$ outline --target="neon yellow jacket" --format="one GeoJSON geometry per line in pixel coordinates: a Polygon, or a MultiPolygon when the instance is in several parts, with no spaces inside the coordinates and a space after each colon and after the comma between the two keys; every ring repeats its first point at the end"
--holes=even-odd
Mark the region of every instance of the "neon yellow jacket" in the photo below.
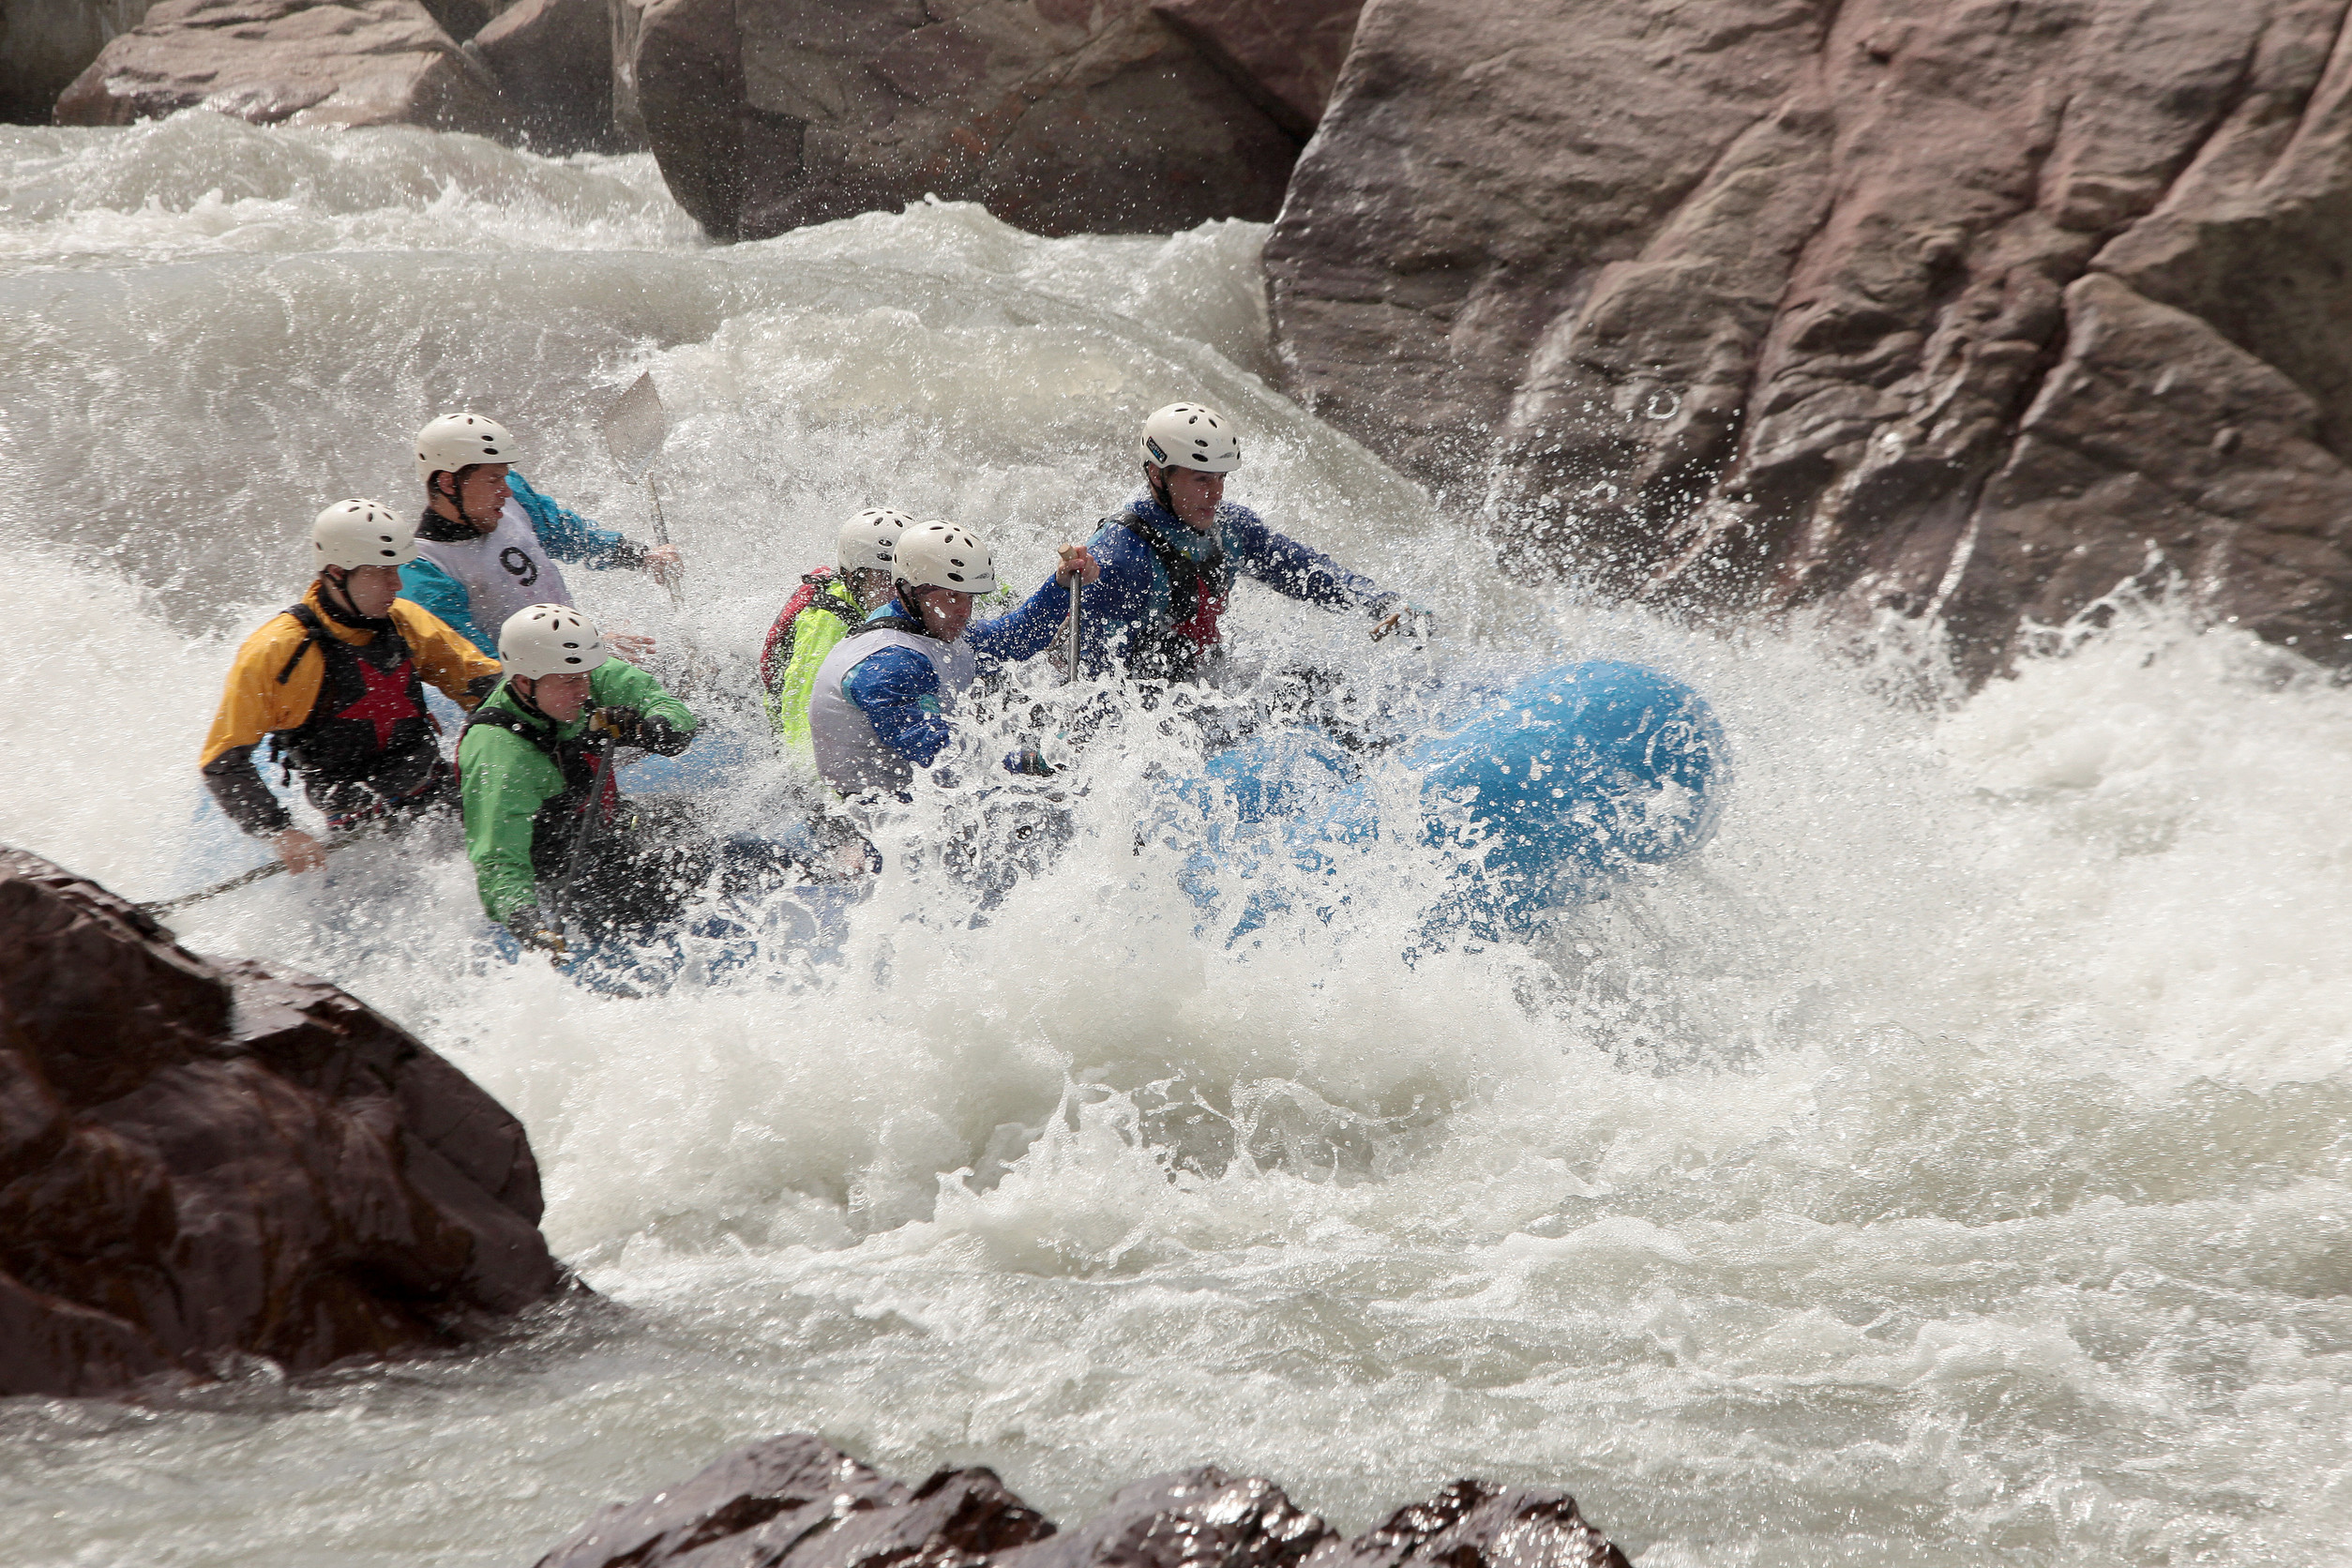
{"type": "Polygon", "coordinates": [[[812,777],[817,774],[807,714],[817,673],[827,656],[848,635],[851,623],[863,620],[864,611],[847,587],[827,580],[819,594],[793,617],[791,651],[767,699],[766,708],[780,748],[812,777]],[[850,620],[830,611],[828,604],[842,607],[850,620]]]}

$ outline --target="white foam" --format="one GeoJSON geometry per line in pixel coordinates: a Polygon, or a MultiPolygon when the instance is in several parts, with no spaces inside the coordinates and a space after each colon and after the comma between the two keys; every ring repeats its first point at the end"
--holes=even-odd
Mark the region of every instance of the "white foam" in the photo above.
{"type": "MultiPolygon", "coordinates": [[[[654,369],[677,425],[663,470],[670,521],[695,564],[683,621],[640,579],[579,574],[599,614],[743,661],[844,514],[881,503],[981,526],[1021,582],[1124,495],[1135,417],[1180,395],[1224,405],[1248,433],[1238,499],[1447,613],[1446,672],[1591,656],[1660,663],[1708,692],[1732,735],[1739,780],[1712,848],[1566,920],[1540,947],[1400,959],[1432,869],[1409,845],[1342,857],[1344,903],[1297,882],[1298,910],[1229,950],[1176,885],[1182,856],[1132,841],[1153,760],[1184,753],[1143,722],[1089,753],[1076,842],[977,926],[966,893],[894,869],[837,967],[793,965],[626,1003],[478,955],[466,871],[355,850],[327,885],[268,883],[189,913],[187,941],[328,972],[425,1035],[524,1117],[548,1175],[550,1233],[631,1324],[474,1360],[128,1415],[17,1408],[0,1480],[26,1561],[520,1562],[600,1503],[688,1473],[734,1440],[807,1426],[902,1472],[982,1461],[1065,1519],[1151,1469],[1203,1462],[1270,1471],[1353,1528],[1458,1474],[1567,1486],[1646,1563],[2339,1560],[2347,1511],[2346,1027],[2348,696],[2295,660],[2161,603],[1949,705],[1891,642],[1873,666],[1802,625],[1711,636],[1493,575],[1484,541],[1269,387],[1252,226],[1153,239],[1036,240],[966,206],[925,205],[723,249],[696,239],[644,159],[544,161],[459,137],[275,132],[193,115],[122,132],[0,129],[0,532],[13,572],[0,686],[0,835],[144,897],[178,887],[196,746],[235,639],[296,588],[304,521],[338,494],[409,495],[403,433],[460,400],[515,427],[533,479],[596,517],[642,533],[645,503],[603,463],[592,417],[640,369],[654,369]]],[[[1245,586],[1237,633],[1405,689],[1425,667],[1245,586]]]]}

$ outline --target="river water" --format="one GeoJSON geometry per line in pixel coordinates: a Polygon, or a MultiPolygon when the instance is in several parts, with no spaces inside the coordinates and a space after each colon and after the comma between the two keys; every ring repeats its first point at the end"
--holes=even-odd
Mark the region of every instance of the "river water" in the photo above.
{"type": "Polygon", "coordinates": [[[1469,671],[1609,656],[1660,665],[1710,695],[1735,747],[1739,777],[1711,847],[1571,914],[1529,946],[1410,943],[1436,867],[1398,852],[1341,867],[1346,892],[1229,943],[1183,894],[1177,851],[1132,839],[1155,741],[1138,729],[1092,751],[1076,841],[983,915],[920,873],[886,878],[836,961],[792,952],[632,1002],[485,957],[462,865],[366,857],[308,886],[270,883],[188,912],[183,941],[328,973],[443,1050],[525,1119],[547,1176],[550,1238],[622,1312],[567,1316],[482,1356],[288,1380],[259,1365],[204,1392],[142,1407],[19,1400],[0,1408],[0,1558],[16,1564],[525,1564],[599,1503],[641,1495],[759,1434],[808,1428],[899,1474],[978,1462],[1066,1521],[1126,1479],[1201,1461],[1266,1473],[1349,1530],[1461,1474],[1565,1486],[1643,1565],[2345,1562],[2352,1533],[2352,695],[2236,632],[2136,601],[1965,700],[1934,679],[1933,650],[1794,626],[1710,635],[1496,575],[1484,537],[1274,393],[1250,224],[1150,238],[1035,240],[964,206],[927,205],[725,249],[703,245],[644,158],[549,160],[423,131],[302,134],[196,115],[123,131],[0,128],[0,540],[11,567],[0,674],[0,837],[143,897],[224,868],[196,853],[194,755],[235,641],[298,588],[308,518],[340,495],[413,496],[405,433],[460,403],[509,423],[535,483],[641,535],[647,502],[604,461],[594,417],[640,369],[654,369],[677,426],[660,473],[671,528],[695,565],[682,614],[641,577],[573,574],[594,612],[741,669],[776,606],[849,512],[877,503],[978,526],[1020,581],[1125,493],[1136,417],[1181,396],[1223,406],[1247,432],[1235,498],[1446,614],[1427,652],[1364,644],[1361,626],[1244,590],[1239,635],[1408,691],[1469,671]]]}

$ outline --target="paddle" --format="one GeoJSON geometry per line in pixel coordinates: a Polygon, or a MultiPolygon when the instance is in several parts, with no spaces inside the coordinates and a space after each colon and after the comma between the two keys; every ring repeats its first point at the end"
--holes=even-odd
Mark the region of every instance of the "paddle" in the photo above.
{"type": "MultiPolygon", "coordinates": [[[[648,490],[654,511],[656,542],[664,546],[670,543],[665,519],[651,464],[664,447],[669,430],[669,420],[650,371],[642,372],[607,415],[602,429],[610,454],[625,478],[633,482],[641,478],[648,490]]],[[[666,575],[665,583],[675,609],[683,611],[682,592],[674,571],[666,575]]]]}
{"type": "Polygon", "coordinates": [[[599,741],[598,758],[585,812],[553,902],[560,931],[567,946],[575,938],[571,911],[571,894],[597,825],[604,813],[604,797],[612,764],[613,738],[607,732],[599,741]]]}
{"type": "Polygon", "coordinates": [[[1069,620],[1066,653],[1067,662],[1063,685],[1073,684],[1078,680],[1082,643],[1081,582],[1074,570],[1068,587],[1068,616],[1069,620]]]}
{"type": "MultiPolygon", "coordinates": [[[[137,906],[143,912],[158,918],[166,914],[285,872],[289,868],[283,860],[275,860],[250,869],[216,884],[169,899],[143,903],[137,906]]],[[[361,824],[324,842],[321,847],[323,854],[331,854],[354,843],[381,833],[390,823],[381,820],[361,824]]]]}

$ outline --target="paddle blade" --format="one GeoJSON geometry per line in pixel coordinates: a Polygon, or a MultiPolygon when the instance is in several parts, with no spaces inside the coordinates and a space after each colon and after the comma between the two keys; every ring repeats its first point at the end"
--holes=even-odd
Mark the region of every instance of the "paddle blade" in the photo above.
{"type": "Polygon", "coordinates": [[[649,370],[641,374],[613,406],[604,421],[603,430],[611,455],[625,477],[634,482],[663,448],[669,428],[667,415],[649,370]]]}

